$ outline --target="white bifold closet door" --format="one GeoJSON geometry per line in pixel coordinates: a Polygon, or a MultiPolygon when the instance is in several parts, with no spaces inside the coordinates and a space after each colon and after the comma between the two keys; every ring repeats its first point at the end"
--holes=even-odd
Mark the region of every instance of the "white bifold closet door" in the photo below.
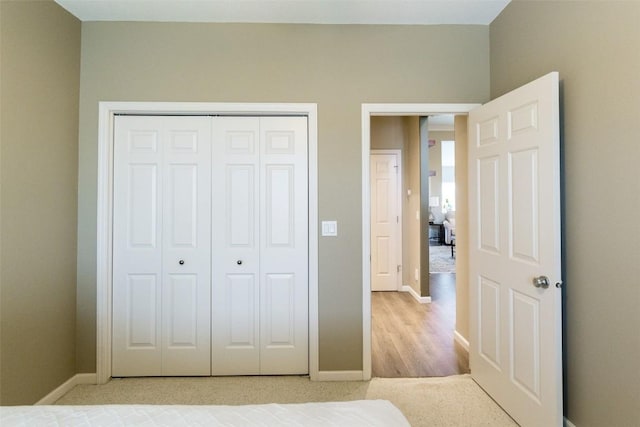
{"type": "Polygon", "coordinates": [[[255,374],[308,374],[308,228],[307,117],[215,117],[213,128],[213,186],[212,299],[212,375],[255,374]]]}
{"type": "Polygon", "coordinates": [[[113,218],[113,315],[112,376],[210,375],[210,351],[211,151],[211,126],[209,117],[156,117],[120,116],[115,119],[113,218]]]}
{"type": "Polygon", "coordinates": [[[308,374],[308,206],[307,117],[214,117],[118,116],[115,121],[113,213],[113,313],[112,376],[308,374]]]}

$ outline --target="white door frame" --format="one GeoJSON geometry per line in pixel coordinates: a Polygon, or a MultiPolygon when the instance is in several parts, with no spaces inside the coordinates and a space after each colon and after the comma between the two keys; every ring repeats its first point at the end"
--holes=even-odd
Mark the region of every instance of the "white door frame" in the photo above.
{"type": "MultiPolygon", "coordinates": [[[[402,231],[403,223],[402,194],[403,183],[402,150],[398,149],[370,149],[370,156],[376,154],[385,155],[383,154],[395,155],[398,163],[396,196],[396,201],[398,220],[396,227],[397,242],[396,253],[398,264],[402,265],[403,247],[402,231]]],[[[398,272],[397,277],[396,290],[400,291],[402,288],[402,268],[401,266],[401,271],[398,272]]]]}
{"type": "Polygon", "coordinates": [[[393,104],[362,104],[361,114],[362,134],[362,234],[363,238],[362,255],[362,269],[363,281],[362,285],[363,339],[363,380],[371,380],[371,276],[370,205],[370,178],[369,163],[371,150],[370,145],[370,116],[423,116],[445,114],[465,114],[482,104],[393,104]]]}
{"type": "Polygon", "coordinates": [[[317,146],[317,103],[217,103],[163,102],[100,102],[98,124],[98,155],[97,206],[96,325],[97,329],[96,342],[96,375],[98,384],[106,383],[111,377],[112,321],[112,241],[113,229],[112,225],[113,157],[113,126],[115,114],[228,115],[295,115],[308,117],[308,193],[309,215],[309,372],[311,380],[318,380],[319,368],[318,324],[318,213],[317,146]]]}

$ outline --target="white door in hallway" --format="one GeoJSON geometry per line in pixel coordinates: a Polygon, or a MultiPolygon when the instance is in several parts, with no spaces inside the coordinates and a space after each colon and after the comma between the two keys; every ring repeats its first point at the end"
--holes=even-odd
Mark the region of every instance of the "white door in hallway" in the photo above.
{"type": "Polygon", "coordinates": [[[371,291],[395,291],[399,289],[399,269],[400,261],[398,256],[400,240],[400,212],[398,200],[399,192],[399,173],[400,167],[399,154],[376,153],[373,149],[370,156],[371,205],[371,291]]]}
{"type": "Polygon", "coordinates": [[[213,123],[214,146],[213,159],[213,243],[212,263],[213,271],[212,294],[212,371],[214,375],[287,374],[308,374],[308,210],[307,145],[307,118],[300,117],[215,117],[213,123]]]}
{"type": "Polygon", "coordinates": [[[162,117],[118,116],[115,121],[113,217],[113,336],[112,376],[210,375],[210,199],[211,183],[210,120],[206,117],[162,117]]]}
{"type": "Polygon", "coordinates": [[[562,348],[561,261],[559,111],[558,73],[552,73],[469,112],[470,265],[470,367],[473,378],[522,426],[561,426],[563,422],[562,395],[562,348]]]}

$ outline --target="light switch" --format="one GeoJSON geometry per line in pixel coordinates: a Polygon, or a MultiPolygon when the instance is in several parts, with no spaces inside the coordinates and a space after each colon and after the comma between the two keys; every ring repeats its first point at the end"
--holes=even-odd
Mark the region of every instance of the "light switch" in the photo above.
{"type": "Polygon", "coordinates": [[[322,221],[322,236],[337,236],[337,221],[322,221]]]}

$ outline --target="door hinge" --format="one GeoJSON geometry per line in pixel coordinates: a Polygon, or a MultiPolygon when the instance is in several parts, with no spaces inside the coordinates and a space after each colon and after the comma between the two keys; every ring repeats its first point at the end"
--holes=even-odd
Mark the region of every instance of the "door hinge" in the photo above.
{"type": "Polygon", "coordinates": [[[399,224],[399,216],[397,216],[396,219],[397,224],[399,224]]]}
{"type": "Polygon", "coordinates": [[[400,273],[401,271],[401,265],[397,265],[397,272],[400,273]]]}

